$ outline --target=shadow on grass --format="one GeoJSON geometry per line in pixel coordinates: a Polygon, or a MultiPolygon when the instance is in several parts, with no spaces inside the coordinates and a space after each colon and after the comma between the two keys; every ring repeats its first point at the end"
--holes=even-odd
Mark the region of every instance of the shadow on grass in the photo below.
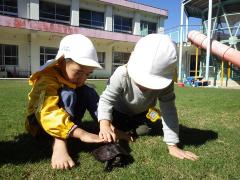
{"type": "MultiPolygon", "coordinates": [[[[15,165],[27,163],[32,163],[39,162],[45,159],[47,159],[50,163],[52,152],[52,139],[47,136],[36,138],[34,138],[30,135],[25,133],[19,135],[14,138],[14,140],[8,141],[0,141],[0,166],[4,165],[5,164],[15,164],[15,165]]],[[[79,140],[73,139],[69,139],[68,142],[68,148],[70,156],[72,157],[74,161],[78,164],[77,160],[78,160],[79,153],[83,152],[87,152],[91,153],[95,148],[99,147],[99,144],[93,144],[80,142],[79,140]]]]}
{"type": "MultiPolygon", "coordinates": [[[[179,129],[180,142],[179,146],[183,148],[185,145],[189,145],[198,146],[205,144],[208,141],[214,140],[218,138],[218,134],[215,132],[211,130],[206,130],[194,128],[190,128],[186,126],[180,124],[179,129]]],[[[150,136],[163,136],[162,125],[163,124],[159,121],[157,121],[152,128],[151,133],[150,131],[150,136]]]]}
{"type": "Polygon", "coordinates": [[[180,126],[179,132],[180,136],[180,147],[185,147],[183,146],[188,145],[199,146],[204,144],[208,141],[214,140],[218,138],[218,133],[215,132],[211,130],[205,130],[193,128],[189,128],[185,126],[181,125],[180,126]]]}
{"type": "MultiPolygon", "coordinates": [[[[50,161],[51,160],[52,150],[52,138],[48,135],[38,136],[40,137],[35,138],[29,134],[25,133],[21,134],[17,135],[19,136],[14,137],[14,139],[9,141],[0,141],[0,166],[6,164],[21,164],[30,162],[32,163],[41,161],[45,159],[49,160],[50,161]]],[[[76,160],[78,157],[78,153],[82,151],[83,152],[90,152],[95,148],[97,147],[96,144],[89,144],[78,141],[80,140],[73,139],[69,139],[68,142],[68,148],[70,155],[75,161],[77,164],[76,160]]],[[[91,127],[89,126],[91,125],[86,125],[87,126],[91,127]]]]}
{"type": "MultiPolygon", "coordinates": [[[[31,135],[25,133],[17,136],[11,141],[0,141],[0,166],[6,164],[21,164],[29,162],[33,163],[38,162],[47,158],[50,162],[52,150],[51,149],[52,143],[50,138],[45,137],[37,139],[33,138],[31,135]]],[[[208,141],[218,139],[218,134],[211,130],[204,130],[193,128],[189,128],[180,124],[180,140],[181,142],[180,147],[184,147],[186,145],[200,146],[208,141]]],[[[100,146],[99,144],[94,144],[84,143],[74,139],[70,139],[68,142],[69,151],[72,158],[76,161],[80,152],[87,152],[91,153],[94,149],[100,146]]],[[[121,146],[123,146],[128,153],[132,152],[128,144],[124,142],[121,146]]],[[[162,130],[157,130],[158,128],[150,135],[155,136],[159,135],[162,136],[162,130]]],[[[91,123],[85,123],[85,129],[89,129],[86,127],[91,127],[91,123]]],[[[129,160],[128,165],[134,162],[133,158],[129,160]]]]}
{"type": "MultiPolygon", "coordinates": [[[[32,137],[30,134],[24,133],[17,136],[12,140],[8,141],[0,141],[0,166],[7,164],[13,164],[15,165],[27,163],[32,163],[39,162],[46,159],[50,162],[52,153],[52,138],[46,135],[36,138],[32,137]]],[[[85,143],[80,141],[76,139],[68,139],[68,147],[69,153],[72,158],[78,164],[79,153],[84,152],[90,153],[97,148],[104,144],[97,144],[85,143]]],[[[89,132],[96,133],[96,126],[91,122],[85,122],[81,123],[81,127],[89,132]]],[[[130,153],[130,147],[124,143],[122,144],[127,152],[130,153]]],[[[129,161],[125,164],[127,165],[133,162],[133,159],[129,158],[129,161]]]]}
{"type": "Polygon", "coordinates": [[[46,158],[50,158],[51,156],[49,148],[51,147],[49,143],[50,142],[41,142],[38,140],[34,139],[31,135],[25,133],[17,136],[12,140],[10,141],[0,141],[0,156],[1,162],[0,160],[0,165],[7,164],[20,164],[28,162],[37,162],[41,160],[46,158]]]}

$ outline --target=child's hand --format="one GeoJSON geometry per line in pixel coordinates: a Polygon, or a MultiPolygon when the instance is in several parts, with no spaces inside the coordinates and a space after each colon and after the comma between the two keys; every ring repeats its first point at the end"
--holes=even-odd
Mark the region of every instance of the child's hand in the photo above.
{"type": "Polygon", "coordinates": [[[117,138],[116,137],[115,128],[111,123],[109,120],[101,120],[100,123],[100,128],[99,137],[105,141],[106,142],[116,142],[117,138]]]}
{"type": "Polygon", "coordinates": [[[96,134],[90,133],[80,128],[77,128],[73,131],[72,136],[73,137],[77,138],[84,142],[91,143],[100,143],[104,142],[103,139],[99,138],[100,137],[96,134]]]}
{"type": "Polygon", "coordinates": [[[175,145],[168,145],[169,154],[180,159],[188,159],[194,161],[198,159],[198,156],[193,153],[189,151],[185,151],[179,148],[175,145]]]}

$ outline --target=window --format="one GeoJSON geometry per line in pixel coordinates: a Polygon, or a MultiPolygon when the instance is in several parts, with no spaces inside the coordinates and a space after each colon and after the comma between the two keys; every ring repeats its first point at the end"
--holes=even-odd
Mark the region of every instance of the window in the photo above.
{"type": "Polygon", "coordinates": [[[0,66],[4,66],[8,65],[9,66],[14,65],[12,66],[18,65],[18,46],[14,45],[12,45],[0,44],[0,66]]]}
{"type": "Polygon", "coordinates": [[[41,66],[46,63],[47,60],[50,60],[55,58],[58,50],[57,48],[47,47],[40,47],[40,64],[41,66]]]}
{"type": "Polygon", "coordinates": [[[114,32],[120,32],[132,34],[132,19],[130,18],[128,18],[120,16],[115,15],[114,18],[114,32]]]}
{"type": "MultiPolygon", "coordinates": [[[[190,64],[190,73],[189,71],[190,75],[189,73],[190,76],[195,76],[196,66],[196,56],[195,55],[191,55],[190,64]]],[[[199,60],[200,60],[200,56],[198,56],[198,61],[197,70],[197,76],[199,76],[200,65],[200,61],[199,60]]]]}
{"type": "Polygon", "coordinates": [[[51,2],[40,1],[40,5],[39,16],[40,20],[53,22],[55,23],[70,24],[70,6],[66,5],[58,4],[51,2]]]}
{"type": "Polygon", "coordinates": [[[232,64],[230,67],[231,69],[231,79],[238,81],[240,80],[240,68],[232,64]]]}
{"type": "Polygon", "coordinates": [[[98,60],[100,65],[104,68],[105,68],[105,52],[97,52],[98,60]]]}
{"type": "Polygon", "coordinates": [[[0,14],[5,15],[14,16],[18,16],[17,0],[0,0],[0,14]]]}
{"type": "Polygon", "coordinates": [[[95,28],[100,29],[104,29],[104,13],[100,12],[90,11],[91,10],[80,9],[79,12],[79,22],[80,26],[87,27],[95,28]]]}
{"type": "Polygon", "coordinates": [[[113,52],[113,64],[112,71],[114,72],[116,68],[127,63],[129,59],[131,53],[119,52],[113,52]]]}
{"type": "Polygon", "coordinates": [[[141,35],[144,36],[152,33],[156,33],[156,23],[149,22],[145,21],[141,21],[140,24],[141,31],[141,35]]]}

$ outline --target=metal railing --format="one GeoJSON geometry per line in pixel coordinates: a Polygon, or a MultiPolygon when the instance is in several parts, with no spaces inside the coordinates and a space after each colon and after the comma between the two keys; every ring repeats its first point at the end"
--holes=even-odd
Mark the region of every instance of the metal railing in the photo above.
{"type": "MultiPolygon", "coordinates": [[[[176,41],[174,42],[178,43],[180,42],[180,38],[181,26],[176,26],[174,27],[173,27],[169,29],[165,30],[165,34],[169,35],[173,41],[176,41]]],[[[189,31],[193,30],[197,30],[202,32],[202,28],[203,30],[202,26],[198,25],[190,25],[188,26],[184,25],[182,26],[183,30],[183,42],[187,42],[187,35],[189,31]]]]}

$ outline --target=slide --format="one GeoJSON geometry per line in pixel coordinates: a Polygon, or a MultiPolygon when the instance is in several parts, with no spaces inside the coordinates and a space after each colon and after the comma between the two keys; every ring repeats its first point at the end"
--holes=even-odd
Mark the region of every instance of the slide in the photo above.
{"type": "MultiPolygon", "coordinates": [[[[240,51],[237,50],[219,42],[220,41],[212,40],[211,41],[211,53],[217,56],[222,60],[224,60],[228,62],[230,62],[240,68],[240,51]]],[[[198,31],[193,30],[188,33],[188,39],[195,45],[200,48],[207,49],[207,36],[198,31]]]]}

